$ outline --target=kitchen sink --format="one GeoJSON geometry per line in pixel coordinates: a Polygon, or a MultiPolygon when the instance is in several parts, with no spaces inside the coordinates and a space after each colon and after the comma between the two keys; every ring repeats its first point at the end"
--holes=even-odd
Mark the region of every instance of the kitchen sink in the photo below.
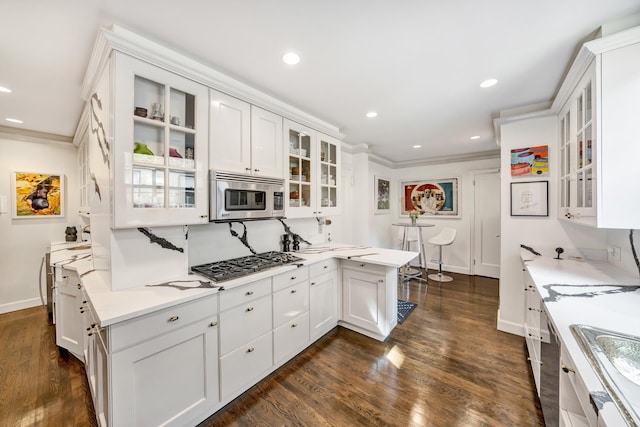
{"type": "Polygon", "coordinates": [[[611,397],[620,410],[626,421],[632,426],[640,426],[640,337],[629,335],[585,325],[571,325],[571,329],[586,356],[611,397]]]}

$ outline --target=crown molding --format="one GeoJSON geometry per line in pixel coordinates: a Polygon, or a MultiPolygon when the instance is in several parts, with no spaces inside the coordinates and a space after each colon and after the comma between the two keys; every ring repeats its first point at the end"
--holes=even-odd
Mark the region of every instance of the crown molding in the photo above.
{"type": "Polygon", "coordinates": [[[88,100],[102,70],[107,63],[113,51],[117,51],[144,61],[191,80],[240,99],[323,133],[341,140],[345,137],[337,127],[277,99],[265,93],[186,56],[114,24],[110,29],[103,28],[98,35],[83,84],[81,95],[84,100],[88,100]]]}
{"type": "Polygon", "coordinates": [[[342,142],[342,151],[352,154],[366,153],[369,157],[369,161],[394,169],[399,169],[403,168],[421,166],[462,162],[489,159],[500,158],[500,150],[494,150],[482,152],[470,153],[421,159],[417,159],[408,161],[396,162],[391,161],[375,153],[370,150],[368,144],[364,143],[353,145],[342,142]]]}
{"type": "Polygon", "coordinates": [[[551,109],[555,114],[559,113],[561,109],[569,99],[574,89],[597,56],[609,51],[640,42],[640,25],[623,31],[584,43],[580,49],[552,104],[551,109]]]}
{"type": "Polygon", "coordinates": [[[90,122],[89,103],[85,103],[85,105],[81,114],[73,139],[73,143],[76,147],[80,146],[85,138],[89,131],[90,122]]]}
{"type": "Polygon", "coordinates": [[[499,147],[501,146],[501,128],[503,125],[519,121],[550,116],[553,116],[557,114],[552,108],[547,108],[537,111],[533,111],[521,114],[511,115],[498,117],[493,120],[494,134],[495,134],[496,142],[499,147]]]}
{"type": "Polygon", "coordinates": [[[41,143],[46,143],[48,144],[55,143],[70,147],[73,147],[72,141],[71,137],[36,131],[27,130],[4,126],[0,126],[0,138],[17,141],[41,143]]]}

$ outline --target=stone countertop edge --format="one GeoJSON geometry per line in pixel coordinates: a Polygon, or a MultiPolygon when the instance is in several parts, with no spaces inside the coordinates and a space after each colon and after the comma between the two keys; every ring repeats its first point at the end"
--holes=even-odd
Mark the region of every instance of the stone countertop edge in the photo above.
{"type": "MultiPolygon", "coordinates": [[[[111,291],[109,284],[105,283],[99,275],[93,271],[93,263],[90,254],[90,250],[71,250],[65,249],[56,251],[56,257],[51,259],[52,264],[76,271],[81,277],[84,288],[98,317],[101,328],[163,309],[218,293],[219,289],[201,288],[182,290],[174,288],[154,285],[173,281],[188,280],[209,280],[196,274],[153,283],[144,286],[116,291],[111,291]],[[73,257],[82,258],[72,262],[73,257]]],[[[333,244],[315,247],[320,253],[308,254],[295,252],[291,253],[304,259],[304,262],[285,265],[221,283],[224,289],[230,289],[297,269],[299,264],[309,265],[333,258],[346,259],[351,256],[358,261],[398,268],[417,257],[419,253],[391,249],[362,247],[352,248],[352,245],[333,244]]]]}
{"type": "MultiPolygon", "coordinates": [[[[528,252],[521,257],[527,269],[533,278],[536,288],[544,302],[544,307],[564,347],[573,361],[589,392],[607,392],[576,340],[569,326],[575,324],[582,324],[632,335],[640,337],[640,317],[637,312],[640,305],[640,288],[627,292],[616,292],[616,287],[640,286],[640,279],[613,265],[605,262],[582,261],[535,256],[528,252]],[[550,299],[550,289],[561,294],[550,299]],[[607,294],[602,291],[614,291],[607,294]]],[[[608,401],[598,412],[608,426],[625,425],[624,419],[613,401],[608,401]]]]}

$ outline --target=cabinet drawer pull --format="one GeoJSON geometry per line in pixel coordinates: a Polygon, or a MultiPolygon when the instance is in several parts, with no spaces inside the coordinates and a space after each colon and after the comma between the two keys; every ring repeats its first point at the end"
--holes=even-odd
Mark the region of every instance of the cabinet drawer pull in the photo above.
{"type": "Polygon", "coordinates": [[[204,219],[208,217],[208,215],[204,214],[206,215],[199,215],[201,216],[199,217],[204,219]]]}
{"type": "Polygon", "coordinates": [[[298,291],[296,289],[292,289],[294,290],[290,290],[292,291],[289,293],[294,294],[298,291]]]}
{"type": "Polygon", "coordinates": [[[328,265],[324,265],[323,268],[326,269],[328,268],[328,265]]]}
{"type": "Polygon", "coordinates": [[[575,370],[568,367],[564,364],[562,364],[561,368],[563,372],[568,373],[570,372],[575,374],[575,370]]]}
{"type": "Polygon", "coordinates": [[[77,289],[81,289],[82,287],[82,285],[81,284],[77,284],[77,289]]]}
{"type": "Polygon", "coordinates": [[[256,350],[252,347],[249,348],[245,351],[248,353],[254,352],[252,351],[256,350]]]}
{"type": "Polygon", "coordinates": [[[251,168],[246,167],[245,170],[247,171],[251,171],[251,168]]]}
{"type": "Polygon", "coordinates": [[[290,326],[293,328],[294,328],[298,326],[297,323],[295,323],[290,326]]]}
{"type": "Polygon", "coordinates": [[[316,285],[316,282],[311,282],[310,285],[312,286],[316,285]]]}
{"type": "Polygon", "coordinates": [[[254,169],[254,172],[258,173],[261,171],[258,169],[254,169]]]}
{"type": "Polygon", "coordinates": [[[169,318],[168,321],[170,322],[174,322],[178,320],[179,320],[179,316],[173,316],[169,318]]]}
{"type": "Polygon", "coordinates": [[[210,327],[214,327],[217,326],[218,323],[214,321],[209,324],[210,327]]]}
{"type": "Polygon", "coordinates": [[[362,263],[358,265],[361,267],[365,267],[365,265],[366,264],[362,263]]]}
{"type": "Polygon", "coordinates": [[[291,276],[290,280],[295,280],[296,278],[296,276],[291,276]]]}
{"type": "Polygon", "coordinates": [[[97,326],[97,322],[92,322],[86,330],[89,331],[97,326]]]}
{"type": "Polygon", "coordinates": [[[383,283],[384,281],[384,279],[379,279],[378,281],[379,283],[383,283]]]}
{"type": "Polygon", "coordinates": [[[254,310],[254,307],[248,307],[246,310],[246,312],[250,312],[254,310]]]}
{"type": "Polygon", "coordinates": [[[244,294],[247,296],[253,295],[254,292],[252,291],[248,291],[244,294]]]}

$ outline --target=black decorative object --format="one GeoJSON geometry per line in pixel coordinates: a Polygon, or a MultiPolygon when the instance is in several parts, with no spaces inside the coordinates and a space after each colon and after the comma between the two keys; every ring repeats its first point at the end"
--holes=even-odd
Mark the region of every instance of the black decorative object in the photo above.
{"type": "Polygon", "coordinates": [[[520,247],[530,252],[534,255],[540,256],[541,254],[532,248],[528,246],[521,244],[520,247]]]}
{"type": "Polygon", "coordinates": [[[564,249],[560,247],[556,248],[555,250],[557,254],[556,258],[554,258],[559,260],[561,259],[560,256],[563,252],[564,254],[564,249]]]}
{"type": "Polygon", "coordinates": [[[68,242],[73,242],[77,241],[77,228],[74,226],[70,226],[66,228],[65,232],[66,238],[64,239],[68,242]]]}
{"type": "Polygon", "coordinates": [[[290,250],[290,243],[289,236],[288,234],[284,234],[283,236],[282,234],[282,251],[285,252],[289,252],[290,250]]]}
{"type": "Polygon", "coordinates": [[[397,300],[397,316],[398,324],[402,324],[408,317],[416,307],[417,304],[402,300],[397,300]]]}
{"type": "Polygon", "coordinates": [[[300,242],[299,237],[298,235],[294,235],[293,238],[293,251],[299,251],[300,249],[300,242]]]}
{"type": "Polygon", "coordinates": [[[291,231],[291,229],[283,220],[278,218],[278,221],[280,221],[284,228],[286,233],[294,237],[296,237],[297,236],[300,241],[305,243],[306,244],[311,246],[311,243],[304,239],[302,237],[295,233],[291,231]]]}

